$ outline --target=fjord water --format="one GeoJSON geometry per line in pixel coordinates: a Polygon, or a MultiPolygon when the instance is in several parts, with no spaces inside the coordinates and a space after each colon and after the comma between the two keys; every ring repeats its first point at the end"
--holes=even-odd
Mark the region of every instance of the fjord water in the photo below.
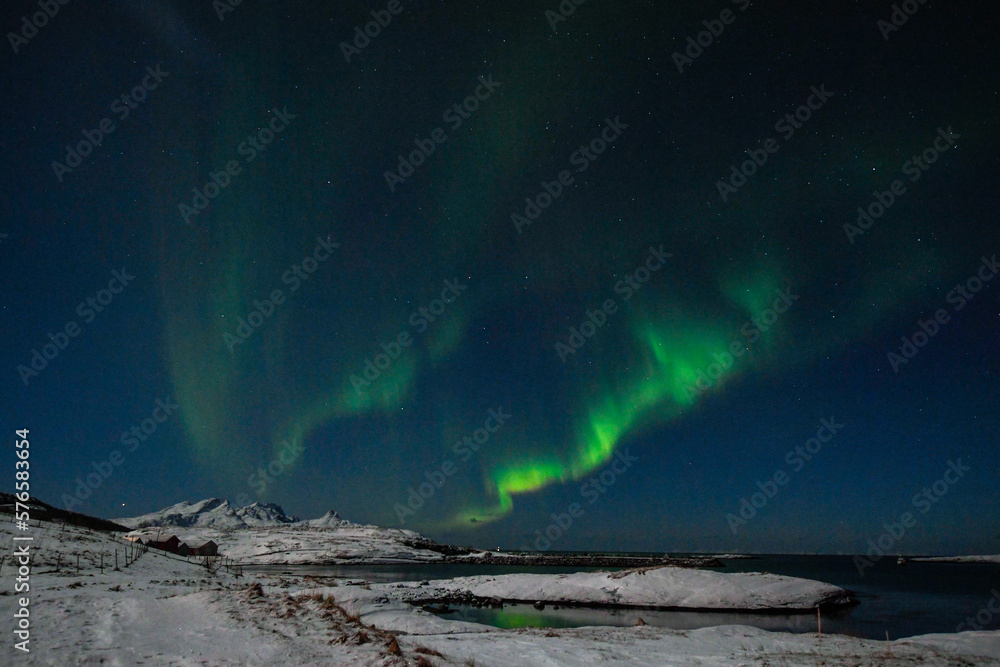
{"type": "MultiPolygon", "coordinates": [[[[823,581],[854,591],[861,603],[846,613],[823,620],[823,632],[833,632],[884,640],[887,631],[891,639],[921,634],[955,632],[959,625],[985,608],[1000,586],[1000,565],[985,563],[942,563],[910,562],[902,566],[896,564],[896,557],[885,556],[859,574],[852,556],[807,556],[769,555],[757,560],[727,560],[725,571],[765,571],[823,581]]],[[[982,629],[1000,629],[1000,615],[993,613],[993,618],[982,629]]]]}
{"type": "MultiPolygon", "coordinates": [[[[861,604],[846,611],[822,615],[823,632],[844,634],[871,639],[894,639],[921,634],[955,632],[961,622],[985,609],[1000,587],[1000,564],[911,562],[899,567],[894,556],[882,558],[860,576],[851,556],[764,555],[751,559],[726,560],[719,572],[767,572],[822,581],[854,591],[861,604]]],[[[816,632],[815,614],[750,614],[588,609],[535,609],[528,605],[507,605],[502,609],[459,607],[446,618],[472,621],[503,627],[573,627],[589,625],[635,625],[640,616],[646,624],[681,629],[730,624],[744,624],[775,631],[816,632]]],[[[415,564],[271,567],[260,570],[292,572],[297,575],[320,575],[375,582],[417,581],[476,575],[495,575],[520,572],[559,573],[616,568],[542,567],[487,565],[415,564]]],[[[1000,614],[993,614],[983,629],[1000,629],[1000,614]]],[[[662,554],[615,554],[648,556],[662,554]]]]}
{"type": "MultiPolygon", "coordinates": [[[[752,560],[726,560],[721,572],[766,572],[827,582],[854,591],[861,604],[838,613],[824,613],[822,620],[824,633],[843,634],[869,639],[893,639],[940,632],[954,632],[963,621],[984,609],[1000,587],[1000,565],[977,563],[909,563],[900,567],[894,558],[883,558],[860,577],[851,556],[796,556],[774,555],[752,560]]],[[[576,627],[586,625],[635,625],[640,617],[645,624],[681,630],[728,624],[749,625],[767,630],[787,632],[816,632],[817,620],[815,614],[753,614],[737,613],[584,609],[535,609],[530,605],[505,605],[504,609],[462,607],[446,617],[502,627],[576,627]]],[[[993,630],[1000,628],[1000,614],[993,614],[989,622],[980,627],[993,630]]]]}
{"type": "MultiPolygon", "coordinates": [[[[955,632],[963,621],[984,609],[1000,588],[1000,565],[973,563],[929,563],[911,562],[899,567],[894,556],[881,559],[860,576],[851,556],[811,556],[767,555],[758,559],[726,560],[721,572],[766,572],[827,582],[854,591],[860,604],[844,611],[823,613],[822,631],[870,639],[895,639],[922,634],[955,632]]],[[[686,629],[729,624],[749,625],[772,631],[817,632],[816,614],[763,614],[581,609],[535,609],[530,605],[505,605],[504,609],[464,607],[447,617],[505,627],[575,627],[585,625],[635,625],[640,617],[646,624],[677,629],[686,629]]],[[[983,629],[1000,629],[1000,614],[991,614],[988,624],[978,624],[983,629]]]]}

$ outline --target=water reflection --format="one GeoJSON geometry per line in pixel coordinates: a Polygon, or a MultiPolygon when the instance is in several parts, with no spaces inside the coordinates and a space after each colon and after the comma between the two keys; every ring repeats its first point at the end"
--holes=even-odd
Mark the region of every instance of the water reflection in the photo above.
{"type": "MultiPolygon", "coordinates": [[[[529,604],[505,604],[503,608],[476,607],[469,605],[449,605],[450,613],[440,615],[446,619],[474,622],[507,629],[533,627],[567,628],[589,626],[636,626],[641,618],[646,625],[682,630],[722,625],[747,625],[768,630],[800,633],[817,632],[817,617],[811,614],[761,614],[669,611],[658,611],[627,609],[555,608],[549,605],[540,611],[529,604]]],[[[850,610],[836,615],[823,615],[823,632],[837,633],[848,629],[844,621],[850,610]]]]}

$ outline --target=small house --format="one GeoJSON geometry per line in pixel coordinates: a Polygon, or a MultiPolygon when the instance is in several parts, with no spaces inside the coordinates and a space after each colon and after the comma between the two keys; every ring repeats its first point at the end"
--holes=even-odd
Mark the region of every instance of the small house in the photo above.
{"type": "Polygon", "coordinates": [[[193,546],[188,547],[188,554],[194,556],[218,556],[218,545],[214,541],[210,540],[197,547],[193,546]]]}
{"type": "Polygon", "coordinates": [[[159,541],[150,539],[145,542],[148,547],[182,555],[187,555],[188,551],[187,545],[181,542],[179,538],[175,535],[171,535],[165,540],[159,541]]]}

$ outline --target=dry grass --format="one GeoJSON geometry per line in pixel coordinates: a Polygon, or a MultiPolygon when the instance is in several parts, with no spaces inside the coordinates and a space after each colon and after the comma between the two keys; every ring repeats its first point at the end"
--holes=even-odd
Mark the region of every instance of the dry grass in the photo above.
{"type": "Polygon", "coordinates": [[[266,597],[260,583],[255,583],[248,587],[244,594],[247,600],[266,597]]]}

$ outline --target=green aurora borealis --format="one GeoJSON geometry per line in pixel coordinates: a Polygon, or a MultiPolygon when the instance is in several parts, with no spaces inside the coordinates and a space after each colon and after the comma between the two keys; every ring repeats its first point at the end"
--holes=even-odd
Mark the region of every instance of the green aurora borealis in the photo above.
{"type": "MultiPolygon", "coordinates": [[[[359,188],[384,203],[358,216],[368,205],[359,200],[345,213],[340,202],[354,200],[348,166],[336,154],[373,150],[348,136],[327,135],[324,108],[339,108],[338,127],[361,120],[373,129],[394,116],[391,108],[371,107],[373,90],[359,97],[340,88],[292,109],[299,117],[234,185],[240,194],[215,200],[194,256],[190,239],[184,246],[186,280],[165,285],[168,302],[177,309],[166,317],[168,348],[188,434],[200,460],[236,485],[251,468],[233,462],[267,464],[290,441],[306,441],[305,456],[288,467],[307,466],[317,447],[337,446],[315,438],[316,431],[342,420],[395,421],[408,410],[421,410],[425,422],[443,422],[444,428],[421,433],[421,441],[396,443],[426,460],[445,455],[461,427],[448,427],[449,409],[439,404],[461,403],[462,386],[439,388],[435,401],[426,401],[418,388],[467,353],[469,330],[496,315],[497,297],[522,274],[539,273],[531,289],[560,303],[549,316],[506,326],[535,327],[538,340],[532,355],[547,355],[590,306],[612,296],[610,285],[641,262],[641,245],[672,237],[676,258],[627,303],[614,294],[620,309],[563,367],[554,354],[541,362],[568,418],[536,430],[528,423],[515,439],[477,457],[462,484],[478,489],[437,522],[424,515],[419,521],[451,529],[476,528],[511,514],[518,497],[584,478],[606,464],[623,442],[676,421],[745,375],[810,363],[833,348],[847,345],[899,311],[868,305],[863,292],[891,292],[898,305],[918,290],[911,280],[888,282],[874,267],[851,276],[856,295],[844,303],[840,319],[805,327],[816,307],[794,307],[751,343],[739,329],[765,311],[783,286],[810,299],[811,282],[819,281],[824,262],[795,240],[798,230],[758,221],[757,239],[741,247],[737,227],[763,215],[781,220],[800,215],[802,202],[770,192],[766,181],[740,192],[736,205],[715,214],[720,202],[687,200],[674,189],[635,190],[627,220],[603,195],[644,141],[633,128],[566,195],[520,236],[504,221],[544,173],[531,177],[542,146],[552,145],[554,156],[543,157],[553,175],[574,144],[541,138],[541,118],[553,111],[566,114],[541,84],[547,72],[532,72],[515,61],[496,63],[503,88],[445,142],[393,200],[380,190],[378,179],[359,188]],[[432,298],[440,281],[461,273],[471,287],[421,336],[408,325],[407,316],[432,298]],[[344,245],[294,294],[278,278],[306,254],[316,234],[330,234],[344,245]],[[289,297],[253,336],[230,352],[220,338],[277,286],[289,297]],[[358,392],[352,380],[401,332],[409,332],[414,340],[371,385],[358,392]],[[736,341],[746,349],[704,393],[686,390],[736,341]],[[726,262],[708,258],[719,234],[731,234],[726,262]],[[302,224],[274,224],[290,216],[302,224]]],[[[236,85],[204,164],[223,165],[248,129],[263,125],[265,117],[236,85]]],[[[465,94],[475,80],[452,75],[437,95],[429,95],[398,140],[385,142],[390,156],[434,127],[433,113],[465,94]]],[[[600,104],[577,105],[563,135],[589,138],[600,123],[600,104]]],[[[795,158],[772,165],[774,179],[797,179],[795,158]]],[[[844,118],[832,102],[826,119],[813,121],[821,134],[844,118]]],[[[935,259],[907,252],[909,261],[925,274],[936,271],[935,259]]],[[[347,72],[367,92],[375,64],[347,72]]],[[[627,76],[609,83],[622,93],[632,84],[627,76]]],[[[231,55],[233,68],[258,58],[231,55]]],[[[714,164],[705,166],[703,182],[711,185],[714,164]]],[[[827,233],[836,240],[839,225],[829,222],[827,233]]],[[[400,465],[400,477],[420,478],[400,465]]],[[[529,420],[553,419],[542,413],[529,420]]]]}
{"type": "MultiPolygon", "coordinates": [[[[13,179],[10,190],[34,195],[10,206],[41,230],[19,241],[11,270],[69,300],[36,306],[11,302],[27,314],[10,369],[110,270],[124,266],[139,277],[91,331],[106,347],[63,355],[39,381],[39,392],[65,393],[76,405],[60,438],[112,444],[155,398],[171,396],[181,409],[128,464],[130,478],[164,480],[142,497],[145,511],[206,496],[274,502],[305,518],[333,508],[352,520],[399,527],[398,504],[448,462],[456,470],[403,525],[438,539],[516,547],[579,497],[578,489],[627,449],[640,460],[557,548],[701,548],[854,548],[857,536],[886,520],[877,510],[911,494],[948,457],[966,456],[980,471],[995,471],[996,288],[991,284],[898,373],[886,359],[982,262],[996,251],[998,122],[996,84],[980,63],[991,35],[930,4],[888,43],[874,27],[879,9],[755,4],[681,74],[670,55],[717,7],[586,3],[554,31],[538,1],[473,7],[404,1],[405,10],[349,63],[338,46],[373,7],[241,5],[223,22],[162,2],[117,5],[105,20],[118,31],[144,35],[140,45],[113,44],[84,62],[69,56],[59,75],[66,88],[95,91],[76,119],[53,121],[54,107],[30,110],[5,135],[13,148],[42,127],[54,157],[149,63],[171,72],[156,91],[55,194],[13,179]],[[834,415],[848,426],[747,536],[732,537],[722,517],[824,419],[834,415]],[[848,240],[843,227],[903,174],[902,166],[949,126],[962,136],[864,234],[848,240]],[[715,184],[773,136],[780,148],[723,202],[715,184]],[[440,127],[448,137],[392,192],[384,175],[440,127]],[[775,132],[775,122],[804,104],[816,85],[833,94],[789,139],[775,132]],[[512,416],[466,459],[454,450],[498,407],[512,416]],[[501,85],[455,128],[442,115],[476,90],[483,76],[501,85]],[[241,167],[198,214],[185,221],[180,213],[233,160],[241,167]],[[580,171],[573,158],[614,120],[626,128],[580,171]],[[636,289],[618,290],[659,247],[671,256],[636,289]],[[240,150],[280,111],[291,119],[262,150],[240,150]],[[557,349],[610,300],[615,308],[569,353],[557,349]],[[552,201],[523,229],[511,220],[546,191],[552,201]],[[574,179],[553,197],[551,187],[567,169],[574,179]],[[131,63],[112,83],[97,76],[131,63]],[[67,279],[37,268],[64,265],[67,279]],[[463,288],[435,305],[452,284],[463,288]]],[[[925,530],[961,530],[984,549],[998,540],[972,511],[996,477],[985,472],[955,492],[956,514],[931,517],[925,530]]],[[[123,474],[92,497],[109,517],[127,487],[123,474]]],[[[89,450],[72,451],[53,495],[90,464],[89,450]]]]}

